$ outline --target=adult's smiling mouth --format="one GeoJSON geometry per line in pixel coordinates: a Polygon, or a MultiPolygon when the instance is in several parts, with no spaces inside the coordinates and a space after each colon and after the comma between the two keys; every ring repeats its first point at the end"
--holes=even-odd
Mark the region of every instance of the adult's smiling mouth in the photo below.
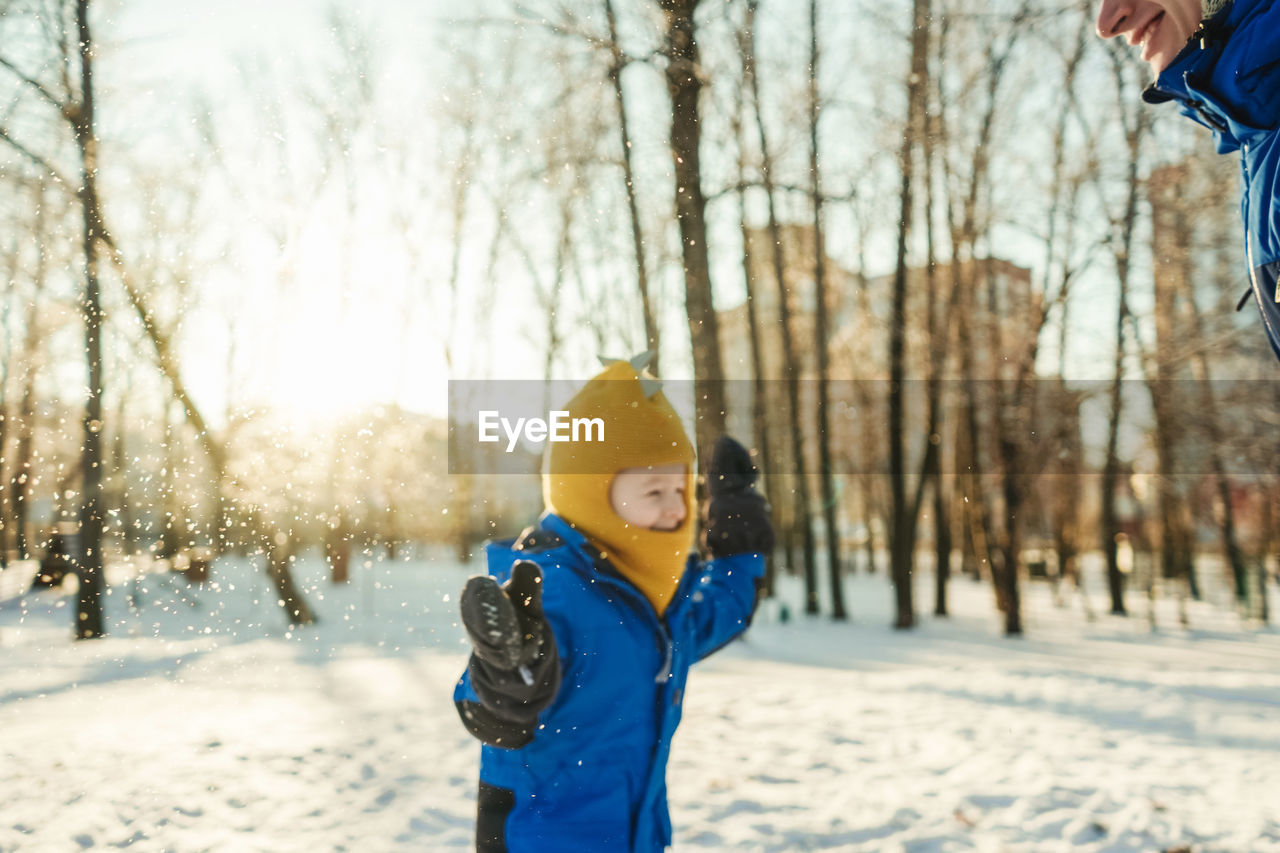
{"type": "Polygon", "coordinates": [[[1133,32],[1130,38],[1130,45],[1143,44],[1142,57],[1144,62],[1150,60],[1156,36],[1166,14],[1161,10],[1140,28],[1133,32]]]}

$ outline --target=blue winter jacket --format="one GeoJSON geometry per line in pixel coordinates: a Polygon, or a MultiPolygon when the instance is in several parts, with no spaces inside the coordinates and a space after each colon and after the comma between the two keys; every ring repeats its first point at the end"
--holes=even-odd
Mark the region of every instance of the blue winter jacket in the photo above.
{"type": "Polygon", "coordinates": [[[573,528],[554,514],[547,513],[519,539],[490,543],[486,548],[490,574],[504,583],[515,561],[529,558],[543,569],[543,608],[553,631],[561,668],[559,688],[552,703],[541,712],[526,742],[480,701],[469,668],[455,688],[454,698],[465,725],[482,740],[478,826],[492,839],[479,848],[512,852],[595,853],[602,851],[660,851],[671,843],[672,831],[667,805],[665,771],[673,734],[680,720],[689,666],[728,643],[748,626],[755,604],[755,579],[764,573],[763,554],[742,554],[702,562],[692,557],[664,617],[573,528]]]}
{"type": "Polygon", "coordinates": [[[1280,0],[1237,0],[1207,21],[1143,96],[1152,104],[1176,99],[1185,115],[1214,131],[1220,155],[1240,149],[1243,180],[1242,215],[1245,228],[1245,250],[1253,291],[1272,348],[1280,358],[1280,305],[1277,301],[1277,276],[1280,268],[1280,65],[1280,0]]]}

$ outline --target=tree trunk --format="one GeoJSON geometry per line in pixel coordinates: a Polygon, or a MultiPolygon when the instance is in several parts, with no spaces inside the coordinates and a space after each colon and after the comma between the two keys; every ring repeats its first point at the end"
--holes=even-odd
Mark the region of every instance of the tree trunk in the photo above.
{"type": "Polygon", "coordinates": [[[929,0],[913,0],[913,11],[911,63],[907,83],[907,114],[899,156],[901,179],[899,229],[892,297],[889,345],[890,374],[888,432],[892,517],[892,534],[890,543],[891,575],[895,590],[896,612],[894,627],[900,629],[915,627],[915,617],[912,586],[915,530],[915,521],[907,500],[905,406],[905,358],[907,273],[906,255],[913,214],[912,205],[913,153],[922,115],[927,81],[927,65],[929,0]]]}
{"type": "Polygon", "coordinates": [[[1079,429],[1078,412],[1074,396],[1068,394],[1060,370],[1057,386],[1058,406],[1055,410],[1058,426],[1056,441],[1059,451],[1059,458],[1054,473],[1051,515],[1057,566],[1054,591],[1057,602],[1062,604],[1061,585],[1064,580],[1071,580],[1075,585],[1079,570],[1077,563],[1079,528],[1079,483],[1082,475],[1081,464],[1082,452],[1079,429]]]}
{"type": "Polygon", "coordinates": [[[83,248],[85,263],[85,282],[81,302],[81,311],[85,326],[85,343],[88,381],[83,423],[82,472],[82,497],[80,523],[80,553],[77,567],[80,583],[74,629],[77,639],[96,638],[104,633],[102,598],[104,589],[102,475],[102,402],[103,388],[101,340],[103,317],[100,301],[98,239],[101,231],[101,219],[96,187],[97,163],[97,142],[94,130],[94,104],[92,73],[93,44],[88,19],[89,0],[77,0],[76,11],[79,51],[81,97],[73,122],[81,169],[80,197],[83,225],[83,248]]]}
{"type": "MultiPolygon", "coordinates": [[[[1222,548],[1234,580],[1238,605],[1244,606],[1247,596],[1247,570],[1243,553],[1236,535],[1234,509],[1231,498],[1231,487],[1222,454],[1223,440],[1218,418],[1208,417],[1210,463],[1223,511],[1220,527],[1222,548]]],[[[1199,408],[1203,413],[1218,413],[1219,409],[1215,397],[1207,353],[1203,347],[1196,349],[1193,365],[1197,387],[1200,393],[1199,408]]],[[[1185,289],[1185,300],[1191,325],[1192,340],[1205,340],[1201,315],[1191,288],[1191,278],[1188,274],[1180,280],[1185,289]]],[[[1200,598],[1192,557],[1188,552],[1185,568],[1188,584],[1195,599],[1200,598]]],[[[1265,588],[1262,605],[1265,607],[1265,588]]]]}
{"type": "Polygon", "coordinates": [[[947,592],[950,575],[950,561],[953,545],[947,494],[948,490],[944,489],[943,482],[940,476],[935,480],[934,497],[935,537],[935,599],[934,616],[945,617],[949,615],[947,592]]]}
{"type": "Polygon", "coordinates": [[[750,84],[762,160],[761,169],[768,214],[768,226],[776,287],[778,292],[779,328],[782,340],[783,360],[783,378],[786,389],[790,422],[794,512],[793,524],[799,529],[803,551],[805,590],[805,613],[818,614],[817,578],[816,559],[807,465],[803,442],[805,433],[801,426],[799,392],[800,367],[792,335],[790,307],[786,285],[786,257],[779,219],[776,213],[772,158],[762,112],[758,78],[755,72],[754,43],[754,22],[758,3],[754,0],[748,0],[745,27],[744,73],[750,84]]]}
{"type": "MultiPolygon", "coordinates": [[[[1114,457],[1114,433],[1109,433],[1107,461],[1104,465],[1102,480],[1103,500],[1101,519],[1102,537],[1107,569],[1108,587],[1113,615],[1127,615],[1123,597],[1124,587],[1124,578],[1118,563],[1118,545],[1117,538],[1120,531],[1116,517],[1115,492],[1118,478],[1117,463],[1114,457]]],[[[1113,391],[1112,404],[1112,412],[1113,424],[1118,419],[1119,401],[1118,389],[1113,391]]]]}
{"type": "Polygon", "coordinates": [[[179,518],[183,511],[183,503],[178,499],[177,478],[176,472],[179,464],[179,450],[181,418],[175,418],[172,401],[165,401],[163,413],[165,458],[163,478],[161,482],[164,525],[161,535],[161,542],[157,556],[163,559],[172,560],[180,553],[182,544],[179,538],[179,518]]]}
{"type": "MultiPolygon", "coordinates": [[[[997,529],[1000,552],[999,566],[992,565],[998,600],[1003,604],[1006,637],[1022,635],[1020,583],[1021,549],[1024,509],[1044,454],[1033,442],[1038,432],[1036,414],[1044,403],[1037,391],[1035,371],[1040,339],[1053,304],[1067,297],[1070,274],[1065,269],[1056,300],[1049,300],[1049,267],[1052,261],[1054,228],[1062,191],[1062,167],[1066,114],[1065,106],[1061,111],[1055,136],[1045,277],[1039,294],[1028,288],[1023,316],[1014,317],[1023,333],[1008,341],[1003,340],[998,282],[992,272],[990,251],[984,261],[988,293],[988,317],[993,327],[989,338],[995,343],[993,353],[1003,357],[992,364],[992,383],[998,394],[995,422],[1002,480],[1003,512],[997,529]]],[[[984,122],[983,147],[997,102],[998,88],[1005,62],[1020,31],[1014,27],[1003,49],[996,53],[988,77],[988,108],[984,122]]],[[[1078,33],[1076,55],[1067,63],[1068,86],[1083,48],[1084,30],[1078,33]]],[[[1004,305],[1018,305],[1011,282],[1006,282],[1004,305]]],[[[988,176],[984,165],[982,177],[988,176]]]]}
{"type": "MultiPolygon", "coordinates": [[[[745,100],[742,96],[742,87],[738,88],[738,99],[732,121],[737,148],[738,198],[743,254],[744,283],[746,295],[745,301],[752,365],[752,418],[754,441],[763,468],[765,493],[768,494],[770,479],[780,473],[774,467],[769,434],[765,374],[760,333],[760,327],[755,296],[756,292],[755,267],[746,208],[746,156],[744,135],[745,115],[745,100]]],[[[767,598],[775,594],[777,569],[775,554],[770,552],[766,557],[766,568],[763,583],[763,593],[767,598]]],[[[745,31],[739,30],[738,37],[740,50],[745,58],[745,31]]]]}
{"type": "MultiPolygon", "coordinates": [[[[10,494],[14,532],[14,546],[18,559],[29,559],[31,555],[27,534],[30,473],[33,454],[34,419],[35,413],[34,396],[36,372],[35,364],[32,360],[27,366],[19,412],[19,419],[12,477],[10,481],[10,494]]],[[[33,299],[28,314],[28,331],[34,338],[37,334],[35,300],[33,299]]]]}
{"type": "Polygon", "coordinates": [[[1010,392],[1003,391],[1006,380],[1002,379],[997,383],[1002,388],[997,420],[1003,479],[1004,512],[1002,557],[998,573],[993,569],[1004,605],[1006,637],[1022,635],[1020,605],[1020,579],[1022,515],[1029,485],[1035,483],[1031,468],[1036,450],[1027,448],[1028,437],[1036,433],[1036,424],[1032,413],[1039,410],[1042,402],[1036,393],[1035,364],[1037,358],[1039,338],[1048,315],[1048,309],[1033,304],[1034,315],[1026,319],[1031,332],[1025,346],[1014,349],[1013,360],[1015,371],[1010,392]]]}
{"type": "MultiPolygon", "coordinates": [[[[1107,446],[1102,482],[1102,542],[1107,562],[1108,587],[1113,615],[1127,615],[1124,599],[1124,578],[1118,564],[1117,537],[1120,531],[1116,503],[1116,490],[1120,474],[1119,460],[1117,456],[1119,427],[1122,410],[1122,385],[1125,344],[1125,324],[1129,314],[1127,302],[1131,263],[1131,251],[1136,223],[1140,186],[1139,169],[1139,153],[1143,124],[1143,113],[1139,113],[1131,127],[1126,123],[1126,138],[1129,156],[1126,200],[1121,226],[1121,244],[1115,254],[1118,282],[1118,303],[1116,325],[1116,343],[1111,391],[1107,446]]],[[[1115,71],[1119,81],[1121,73],[1118,63],[1115,71]]]]}
{"type": "MultiPolygon", "coordinates": [[[[973,153],[967,191],[961,201],[961,222],[956,222],[956,206],[949,196],[945,207],[950,243],[950,274],[963,400],[963,418],[957,421],[954,432],[955,476],[951,503],[958,513],[961,527],[962,571],[975,581],[981,578],[983,565],[990,566],[989,535],[990,525],[983,479],[984,461],[978,414],[981,386],[977,379],[973,325],[978,307],[973,259],[977,225],[976,218],[978,193],[989,163],[989,146],[995,100],[991,98],[981,119],[978,140],[973,153]]],[[[944,184],[950,190],[956,173],[949,161],[949,122],[944,108],[937,115],[938,144],[946,177],[944,184]]],[[[943,17],[938,40],[938,67],[947,67],[946,55],[948,19],[943,17]]],[[[1004,58],[994,57],[988,64],[990,74],[997,74],[1004,58]]]]}
{"type": "Polygon", "coordinates": [[[1063,81],[1064,102],[1059,110],[1054,137],[1050,206],[1048,213],[1042,294],[1049,294],[1053,267],[1057,262],[1060,278],[1059,298],[1061,309],[1058,326],[1058,369],[1053,401],[1054,443],[1057,459],[1052,463],[1048,514],[1054,543],[1056,569],[1052,581],[1055,604],[1063,605],[1061,584],[1065,577],[1076,572],[1075,558],[1078,523],[1077,479],[1081,472],[1078,404],[1066,385],[1066,359],[1070,304],[1066,297],[1066,289],[1074,270],[1071,259],[1076,205],[1081,179],[1065,177],[1067,127],[1072,109],[1078,106],[1075,95],[1076,73],[1091,37],[1092,23],[1088,15],[1080,14],[1073,50],[1065,58],[1063,81]],[[1063,220],[1064,188],[1066,192],[1065,233],[1058,253],[1058,223],[1063,220]]]}
{"type": "MultiPolygon", "coordinates": [[[[921,471],[917,497],[917,515],[925,484],[933,483],[934,559],[935,591],[934,616],[948,616],[947,598],[952,542],[947,496],[942,478],[942,441],[944,405],[942,383],[948,362],[951,322],[954,313],[957,291],[952,277],[943,316],[938,318],[938,300],[928,298],[926,320],[930,345],[930,363],[927,393],[928,421],[925,438],[927,449],[921,471]]],[[[926,84],[923,117],[922,149],[925,183],[925,211],[924,222],[927,252],[925,272],[927,293],[934,293],[937,286],[937,259],[933,221],[935,206],[935,168],[937,147],[934,143],[934,117],[926,84]]]]}
{"type": "Polygon", "coordinates": [[[128,461],[127,453],[126,412],[126,403],[127,395],[122,393],[115,413],[116,425],[114,436],[111,471],[113,481],[112,498],[121,540],[125,553],[132,556],[137,553],[137,540],[136,531],[133,525],[133,507],[127,487],[128,461]]]}
{"type": "MultiPolygon", "coordinates": [[[[41,331],[39,321],[39,304],[45,283],[47,267],[43,241],[49,237],[46,231],[46,203],[44,182],[36,183],[34,235],[37,243],[32,296],[27,305],[24,327],[25,338],[23,363],[25,369],[14,430],[16,438],[13,462],[9,468],[8,491],[10,522],[13,527],[13,548],[18,560],[30,559],[31,551],[27,535],[29,493],[33,452],[35,405],[35,383],[38,372],[37,349],[41,343],[41,331]]],[[[0,448],[6,446],[0,441],[0,448]]]]}
{"type": "Polygon", "coordinates": [[[325,531],[324,544],[325,556],[331,570],[331,582],[335,584],[347,583],[349,579],[350,551],[350,527],[345,513],[339,511],[325,531]]]}
{"type": "MultiPolygon", "coordinates": [[[[1163,578],[1187,579],[1190,587],[1193,538],[1183,496],[1176,477],[1180,426],[1187,401],[1178,394],[1177,371],[1186,357],[1180,352],[1184,332],[1179,326],[1180,301],[1187,296],[1195,303],[1188,281],[1193,274],[1191,259],[1191,234],[1181,190],[1187,179],[1186,166],[1171,166],[1153,171],[1147,183],[1152,209],[1152,243],[1155,290],[1155,377],[1147,376],[1155,415],[1155,442],[1158,468],[1156,477],[1157,517],[1160,534],[1160,572],[1163,578]]],[[[1203,390],[1210,395],[1208,412],[1214,412],[1211,389],[1203,390]]]]}
{"type": "Polygon", "coordinates": [[[1269,624],[1270,615],[1268,581],[1268,566],[1269,546],[1273,532],[1271,500],[1265,481],[1258,484],[1256,490],[1261,503],[1260,541],[1257,560],[1257,581],[1260,600],[1258,610],[1260,621],[1265,625],[1269,624]]]}
{"type": "Polygon", "coordinates": [[[1059,328],[1057,393],[1055,415],[1057,426],[1055,438],[1058,449],[1058,461],[1055,467],[1054,491],[1051,495],[1050,523],[1052,527],[1057,565],[1054,580],[1054,602],[1060,606],[1064,603],[1061,586],[1064,580],[1078,578],[1077,554],[1079,519],[1077,488],[1078,479],[1081,474],[1081,455],[1078,408],[1073,395],[1068,393],[1065,380],[1065,360],[1069,303],[1064,302],[1059,328]]]}
{"type": "Polygon", "coordinates": [[[826,325],[827,313],[825,270],[825,243],[823,231],[823,202],[821,188],[819,157],[819,127],[820,109],[818,81],[819,48],[818,43],[817,0],[810,0],[809,125],[810,183],[813,217],[815,262],[814,271],[815,311],[815,344],[817,356],[818,390],[817,406],[820,479],[833,610],[832,618],[838,621],[847,619],[841,577],[840,534],[838,523],[830,438],[829,399],[829,337],[826,325]]]}
{"type": "Polygon", "coordinates": [[[1006,519],[1001,564],[998,571],[992,570],[1001,589],[1001,597],[1004,603],[1005,629],[1006,636],[1018,636],[1022,634],[1020,607],[1019,573],[1021,549],[1021,510],[1024,498],[1023,476],[1020,472],[1021,455],[1018,443],[1021,436],[1015,432],[1002,430],[1000,445],[1003,467],[1003,491],[1006,519]]]}
{"type": "MultiPolygon", "coordinates": [[[[7,321],[15,312],[9,304],[2,307],[5,322],[0,330],[3,335],[3,348],[0,352],[0,417],[0,483],[7,483],[9,487],[0,489],[0,573],[7,569],[10,546],[10,531],[15,525],[14,487],[22,470],[4,451],[7,446],[10,431],[16,422],[21,431],[21,413],[11,413],[8,390],[14,365],[23,364],[28,376],[34,370],[29,358],[15,358],[13,346],[16,336],[7,321]]],[[[17,295],[15,274],[18,264],[18,238],[20,229],[13,228],[7,251],[0,255],[0,261],[7,259],[11,262],[8,269],[0,268],[0,281],[6,281],[13,296],[17,295]]],[[[30,353],[33,338],[31,322],[35,303],[34,297],[28,304],[24,356],[30,353]]]]}
{"type": "Polygon", "coordinates": [[[1247,571],[1242,550],[1239,546],[1235,530],[1234,510],[1232,499],[1231,485],[1222,467],[1220,457],[1215,452],[1213,460],[1218,496],[1223,508],[1221,527],[1222,543],[1233,578],[1238,606],[1245,607],[1248,601],[1248,590],[1247,571]]]}
{"type": "Polygon", "coordinates": [[[612,57],[609,73],[619,117],[619,127],[625,187],[637,273],[637,282],[641,304],[647,349],[654,353],[649,368],[656,375],[661,375],[659,366],[660,348],[659,331],[650,296],[642,227],[633,178],[632,147],[621,75],[626,63],[618,37],[615,14],[612,0],[603,0],[609,32],[612,57]]]}
{"type": "Polygon", "coordinates": [[[875,519],[871,513],[867,512],[864,517],[864,526],[866,530],[865,550],[867,563],[866,570],[867,574],[875,574],[877,569],[875,539],[872,524],[875,519]]]}
{"type": "Polygon", "coordinates": [[[290,565],[293,559],[293,535],[284,531],[272,531],[269,526],[264,526],[265,533],[264,542],[267,561],[267,572],[277,596],[289,619],[290,627],[316,623],[316,618],[309,608],[306,601],[297,590],[293,580],[290,565]]]}
{"type": "MultiPolygon", "coordinates": [[[[9,548],[9,533],[12,522],[12,513],[9,504],[10,493],[6,491],[0,494],[0,572],[7,568],[9,548]]],[[[8,399],[6,394],[0,391],[0,449],[7,446],[9,428],[13,419],[8,410],[8,399]]],[[[8,386],[8,366],[12,361],[10,351],[2,354],[5,361],[4,369],[0,369],[0,384],[8,386]]],[[[0,451],[0,482],[4,482],[3,478],[9,474],[6,457],[0,451]]],[[[6,340],[7,345],[12,340],[6,340]]],[[[10,476],[10,482],[14,477],[10,476]]]]}
{"type": "Polygon", "coordinates": [[[666,75],[672,108],[670,141],[676,184],[676,213],[681,235],[687,311],[693,357],[698,459],[708,460],[715,441],[725,430],[725,410],[722,367],[718,336],[718,323],[712,299],[705,221],[705,201],[701,187],[699,94],[701,89],[699,55],[694,16],[699,0],[661,0],[667,23],[666,55],[668,60],[666,75]]]}

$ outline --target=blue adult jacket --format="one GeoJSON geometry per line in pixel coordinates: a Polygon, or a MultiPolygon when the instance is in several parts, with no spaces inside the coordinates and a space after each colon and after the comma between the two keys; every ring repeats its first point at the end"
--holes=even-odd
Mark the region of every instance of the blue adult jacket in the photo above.
{"type": "Polygon", "coordinates": [[[689,666],[728,643],[748,626],[755,604],[755,579],[764,573],[764,557],[745,553],[704,562],[691,558],[677,591],[661,619],[646,599],[573,528],[550,512],[519,539],[492,543],[485,547],[490,574],[503,583],[517,560],[530,559],[543,569],[543,608],[554,634],[560,669],[559,689],[527,733],[514,732],[499,706],[481,701],[470,666],[455,688],[454,699],[466,727],[482,741],[478,830],[479,849],[522,853],[597,853],[601,851],[660,851],[672,842],[664,776],[673,734],[680,720],[689,666]]]}
{"type": "Polygon", "coordinates": [[[1280,306],[1277,302],[1277,275],[1280,270],[1280,97],[1280,0],[1236,0],[1206,23],[1144,94],[1144,99],[1153,104],[1176,99],[1185,115],[1214,131],[1220,155],[1240,149],[1243,180],[1242,215],[1245,228],[1245,252],[1254,293],[1271,346],[1280,359],[1280,306]]]}

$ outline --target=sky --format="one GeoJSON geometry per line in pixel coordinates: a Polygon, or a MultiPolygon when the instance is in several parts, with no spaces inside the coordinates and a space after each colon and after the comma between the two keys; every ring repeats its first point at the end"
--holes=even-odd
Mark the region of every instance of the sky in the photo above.
{"type": "MultiPolygon", "coordinates": [[[[184,367],[189,385],[215,421],[229,405],[270,404],[306,417],[322,417],[340,410],[399,400],[408,408],[427,409],[443,396],[445,373],[438,346],[409,330],[401,291],[408,279],[399,251],[367,220],[353,225],[338,199],[298,200],[293,210],[272,210],[272,192],[291,180],[244,161],[260,145],[269,157],[283,133],[260,138],[264,124],[248,115],[276,97],[291,98],[290,86],[309,76],[314,90],[323,91],[323,65],[336,59],[323,4],[293,0],[265,4],[236,1],[217,3],[131,1],[107,3],[98,36],[105,46],[100,63],[104,139],[129,139],[129,147],[152,146],[158,160],[168,156],[185,169],[182,145],[191,143],[192,93],[199,93],[214,115],[219,145],[243,197],[220,196],[216,215],[240,233],[230,255],[196,272],[198,294],[184,323],[184,367]],[[302,222],[287,231],[284,250],[268,229],[292,217],[302,222]]],[[[449,4],[387,1],[344,5],[342,11],[370,32],[380,81],[406,80],[408,93],[429,92],[442,19],[449,4]]],[[[208,233],[193,233],[193,242],[213,240],[208,233]]]]}
{"type": "MultiPolygon", "coordinates": [[[[506,379],[542,377],[544,322],[536,293],[546,282],[532,281],[518,258],[504,257],[493,281],[482,280],[494,221],[492,205],[477,193],[469,200],[456,308],[446,290],[452,261],[450,144],[441,117],[464,107],[471,77],[457,69],[451,46],[471,36],[453,4],[386,0],[341,8],[369,37],[377,103],[361,149],[346,158],[360,209],[353,215],[345,206],[343,167],[336,167],[324,194],[288,199],[287,187],[311,164],[294,142],[325,133],[288,117],[307,96],[338,101],[345,97],[327,5],[310,2],[200,4],[113,0],[98,6],[100,124],[105,150],[136,159],[187,182],[224,184],[213,192],[203,222],[221,221],[239,236],[193,230],[186,248],[194,286],[183,323],[182,349],[185,378],[209,419],[217,424],[227,408],[269,406],[315,421],[340,411],[394,403],[411,410],[445,415],[447,379],[494,375],[506,379]],[[213,166],[193,127],[192,115],[208,110],[227,180],[213,166]],[[424,185],[422,199],[405,198],[392,174],[424,185]]],[[[682,290],[669,271],[651,271],[670,344],[677,343],[667,367],[689,370],[682,290]]],[[[630,287],[613,303],[604,345],[608,355],[628,356],[642,348],[642,340],[615,336],[617,326],[640,329],[630,287]]],[[[635,132],[641,175],[656,161],[658,184],[669,167],[663,127],[640,124],[635,132]]],[[[595,370],[597,351],[571,340],[566,357],[584,377],[595,370]]],[[[519,52],[520,31],[503,22],[495,26],[499,44],[519,52]]],[[[513,228],[540,228],[542,223],[520,223],[521,209],[533,201],[514,200],[513,228]]],[[[517,237],[545,256],[543,241],[532,230],[517,237]]],[[[561,325],[573,323],[580,306],[564,312],[561,325]]],[[[535,99],[538,82],[521,81],[535,99]]]]}
{"type": "MultiPolygon", "coordinates": [[[[216,424],[230,407],[274,406],[314,422],[346,410],[395,402],[407,409],[444,415],[447,380],[495,375],[505,379],[541,377],[545,325],[534,282],[511,250],[484,280],[494,221],[489,201],[473,197],[466,221],[457,308],[449,294],[452,172],[441,165],[457,142],[447,127],[473,81],[452,50],[474,32],[454,19],[456,4],[394,0],[342,5],[342,11],[368,33],[377,105],[346,171],[336,167],[325,193],[309,195],[296,185],[316,152],[300,151],[298,141],[321,137],[298,92],[334,102],[346,99],[351,77],[334,65],[339,56],[324,3],[284,0],[265,5],[233,0],[215,5],[151,0],[96,0],[103,155],[142,162],[176,186],[212,184],[198,223],[180,237],[197,293],[188,303],[181,337],[184,373],[207,417],[216,424]],[[211,114],[221,166],[202,148],[195,116],[211,114]],[[423,198],[406,197],[405,186],[425,186],[423,198]],[[346,186],[359,200],[354,214],[346,206],[346,186]]],[[[1078,293],[1071,365],[1080,378],[1105,376],[1113,324],[1095,321],[1112,310],[1106,253],[1078,293]]],[[[596,355],[627,356],[638,350],[634,287],[622,277],[599,336],[572,340],[559,369],[581,380],[594,371],[596,355]]],[[[853,128],[825,153],[848,167],[872,141],[862,137],[895,108],[896,89],[875,76],[867,91],[840,92],[827,120],[853,128]]],[[[679,268],[651,269],[663,313],[664,373],[679,379],[689,374],[689,356],[679,268]]],[[[735,245],[732,200],[711,201],[714,276],[720,308],[739,302],[742,286],[735,245]]],[[[633,121],[639,191],[660,211],[670,176],[663,122],[633,121]]],[[[762,29],[781,34],[761,45],[762,68],[794,65],[802,44],[781,8],[767,3],[762,29]]],[[[709,121],[704,139],[706,188],[712,192],[729,178],[716,127],[709,121]]],[[[836,261],[852,265],[847,210],[836,205],[827,222],[836,261]]],[[[1014,230],[999,234],[996,251],[1023,264],[1036,264],[1041,251],[1014,230]]],[[[868,273],[883,274],[890,266],[892,249],[882,223],[867,248],[868,273]]],[[[539,252],[539,220],[519,219],[533,198],[513,204],[516,236],[539,252]]],[[[833,45],[868,36],[847,17],[830,12],[829,37],[833,45]]],[[[522,79],[511,112],[542,109],[537,79],[522,79]]],[[[636,67],[626,77],[635,104],[658,77],[652,69],[636,67]]],[[[560,327],[591,320],[590,306],[565,307],[560,327]]],[[[855,59],[831,47],[825,65],[841,76],[855,59]]],[[[509,27],[496,43],[519,55],[521,31],[509,27]]],[[[616,234],[616,262],[626,271],[628,243],[616,234]]],[[[108,198],[108,216],[127,217],[130,210],[108,198]]],[[[500,84],[494,67],[478,72],[484,85],[500,84]]],[[[774,100],[788,97],[781,81],[768,79],[774,100]]],[[[129,198],[128,186],[120,186],[114,198],[129,198]]],[[[799,157],[791,137],[784,153],[799,157]]]]}

